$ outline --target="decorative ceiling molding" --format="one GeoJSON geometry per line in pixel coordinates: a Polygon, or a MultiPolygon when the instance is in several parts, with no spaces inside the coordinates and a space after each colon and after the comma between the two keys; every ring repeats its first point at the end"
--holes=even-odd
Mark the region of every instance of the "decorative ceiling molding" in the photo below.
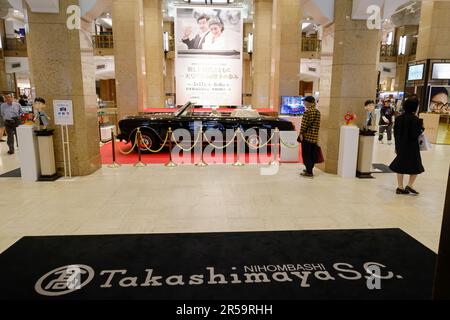
{"type": "Polygon", "coordinates": [[[334,21],[334,0],[304,0],[303,3],[304,7],[304,11],[308,13],[313,19],[315,23],[324,26],[328,25],[334,21]]]}
{"type": "Polygon", "coordinates": [[[367,9],[371,6],[375,5],[381,8],[382,19],[390,19],[397,9],[403,5],[407,3],[413,1],[407,0],[353,0],[352,17],[353,20],[366,20],[372,15],[367,13],[367,9]]]}
{"type": "Polygon", "coordinates": [[[27,3],[30,8],[31,11],[37,13],[59,13],[59,0],[26,0],[27,3]]]}

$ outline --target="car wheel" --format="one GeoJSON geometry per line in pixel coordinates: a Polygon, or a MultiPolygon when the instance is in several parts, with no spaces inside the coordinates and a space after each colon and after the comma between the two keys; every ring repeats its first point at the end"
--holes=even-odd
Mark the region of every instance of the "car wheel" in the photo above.
{"type": "Polygon", "coordinates": [[[152,133],[146,130],[142,130],[141,133],[141,138],[136,147],[137,152],[139,148],[142,154],[143,153],[151,153],[148,149],[154,150],[158,150],[161,146],[161,144],[155,134],[152,133]]]}
{"type": "Polygon", "coordinates": [[[259,147],[267,141],[267,139],[266,135],[262,132],[257,132],[259,133],[252,134],[247,137],[246,138],[246,149],[247,151],[252,150],[254,150],[259,147]]]}

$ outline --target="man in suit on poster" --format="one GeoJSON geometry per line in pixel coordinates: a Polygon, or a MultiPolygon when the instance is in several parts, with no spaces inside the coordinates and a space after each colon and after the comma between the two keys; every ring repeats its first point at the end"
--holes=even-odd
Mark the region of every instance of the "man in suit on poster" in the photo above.
{"type": "Polygon", "coordinates": [[[183,37],[181,41],[187,45],[188,49],[203,49],[203,45],[207,36],[208,36],[210,32],[208,23],[211,17],[205,14],[201,14],[197,19],[198,29],[199,27],[199,33],[195,37],[191,39],[190,36],[192,32],[192,27],[187,27],[184,31],[183,37]]]}

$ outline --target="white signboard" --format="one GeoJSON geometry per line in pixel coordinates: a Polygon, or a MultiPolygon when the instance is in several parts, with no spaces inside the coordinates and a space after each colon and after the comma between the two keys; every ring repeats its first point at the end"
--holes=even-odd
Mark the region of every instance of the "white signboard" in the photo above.
{"type": "Polygon", "coordinates": [[[72,125],[74,124],[73,117],[73,110],[72,101],[70,100],[54,100],[53,102],[54,110],[55,124],[58,125],[72,125]]]}
{"type": "Polygon", "coordinates": [[[198,105],[211,106],[240,106],[242,102],[242,82],[243,22],[241,8],[209,7],[207,8],[199,7],[177,8],[175,21],[176,63],[176,105],[182,105],[189,101],[198,105]]]}

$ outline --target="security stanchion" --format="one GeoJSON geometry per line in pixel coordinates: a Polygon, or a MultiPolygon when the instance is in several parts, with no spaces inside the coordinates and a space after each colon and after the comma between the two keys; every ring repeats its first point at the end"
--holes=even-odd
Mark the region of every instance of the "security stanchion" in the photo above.
{"type": "Polygon", "coordinates": [[[142,136],[140,130],[140,128],[138,128],[136,133],[137,137],[138,158],[138,161],[135,165],[134,163],[134,167],[145,167],[146,165],[141,160],[141,149],[140,145],[142,142],[142,136]]]}
{"type": "MultiPolygon", "coordinates": [[[[202,142],[200,146],[201,150],[201,158],[199,162],[194,165],[198,167],[204,167],[209,165],[205,162],[204,163],[204,158],[203,147],[202,142]]],[[[200,127],[200,131],[199,136],[203,137],[203,131],[202,127],[200,127]]]]}
{"type": "Polygon", "coordinates": [[[172,157],[172,131],[170,126],[168,130],[169,148],[169,162],[164,165],[167,167],[174,167],[178,165],[174,163],[172,157]]]}
{"type": "Polygon", "coordinates": [[[121,166],[121,165],[116,162],[116,142],[115,138],[114,129],[111,129],[111,133],[112,151],[112,157],[113,161],[111,165],[107,166],[110,168],[117,168],[121,166]]]}
{"type": "Polygon", "coordinates": [[[270,166],[277,165],[279,165],[280,144],[280,132],[278,128],[276,126],[274,136],[275,134],[275,150],[274,159],[271,161],[269,163],[270,166]]]}
{"type": "Polygon", "coordinates": [[[240,162],[240,147],[241,143],[240,138],[241,134],[240,133],[240,128],[238,128],[236,132],[237,145],[236,156],[236,162],[232,164],[234,165],[232,166],[244,166],[244,164],[240,162]]]}

